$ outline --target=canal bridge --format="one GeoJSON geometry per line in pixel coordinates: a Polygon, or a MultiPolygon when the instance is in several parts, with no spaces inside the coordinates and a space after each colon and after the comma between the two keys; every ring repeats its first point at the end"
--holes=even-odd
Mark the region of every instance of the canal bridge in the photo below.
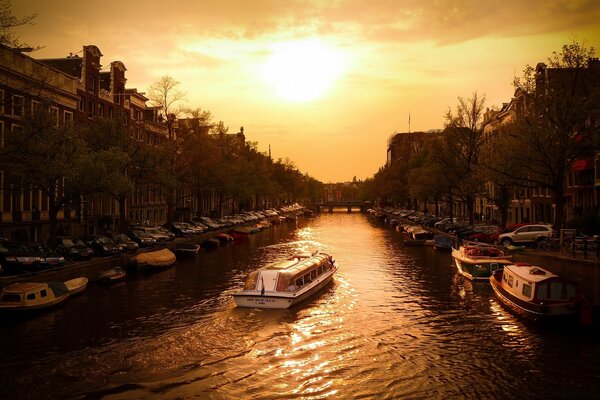
{"type": "Polygon", "coordinates": [[[316,209],[320,212],[325,211],[332,212],[336,209],[346,209],[349,213],[354,211],[365,212],[367,207],[365,203],[361,201],[353,200],[337,200],[333,201],[324,201],[316,204],[316,209]]]}

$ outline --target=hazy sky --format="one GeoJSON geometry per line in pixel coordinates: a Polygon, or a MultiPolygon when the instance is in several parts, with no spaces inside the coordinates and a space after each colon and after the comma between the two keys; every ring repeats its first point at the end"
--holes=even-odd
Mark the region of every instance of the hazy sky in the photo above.
{"type": "Polygon", "coordinates": [[[324,182],[368,178],[385,163],[387,138],[396,131],[408,131],[409,112],[412,131],[442,128],[444,113],[456,104],[458,97],[470,97],[474,91],[486,95],[489,107],[508,102],[513,94],[512,79],[528,64],[540,63],[574,39],[596,48],[600,47],[600,0],[396,0],[382,1],[356,0],[320,1],[296,0],[214,0],[127,1],[12,0],[13,14],[20,16],[37,12],[36,24],[18,29],[17,34],[30,45],[42,45],[46,48],[31,54],[35,58],[61,57],[81,51],[83,45],[94,44],[102,51],[104,67],[116,60],[124,62],[129,86],[143,92],[160,77],[168,74],[181,82],[180,88],[187,93],[187,105],[212,112],[215,122],[222,120],[234,133],[243,125],[248,140],[258,142],[261,152],[271,147],[273,158],[290,158],[300,170],[324,182]]]}

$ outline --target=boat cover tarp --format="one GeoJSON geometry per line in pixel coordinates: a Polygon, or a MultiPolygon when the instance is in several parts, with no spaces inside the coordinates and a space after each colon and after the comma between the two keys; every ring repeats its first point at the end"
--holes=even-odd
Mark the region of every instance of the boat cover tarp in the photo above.
{"type": "Polygon", "coordinates": [[[140,265],[163,266],[167,266],[175,263],[176,259],[176,255],[167,248],[159,250],[150,252],[141,253],[135,256],[132,260],[134,264],[140,265]]]}
{"type": "Polygon", "coordinates": [[[64,282],[49,282],[48,285],[50,289],[51,289],[55,296],[55,297],[59,297],[64,295],[70,292],[70,291],[67,287],[64,282]]]}

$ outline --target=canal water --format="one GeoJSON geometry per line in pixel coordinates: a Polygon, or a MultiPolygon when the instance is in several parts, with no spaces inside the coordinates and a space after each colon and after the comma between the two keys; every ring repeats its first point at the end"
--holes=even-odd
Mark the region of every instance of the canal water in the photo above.
{"type": "Polygon", "coordinates": [[[245,241],[199,254],[196,258],[180,262],[174,268],[155,274],[129,274],[125,282],[111,287],[91,283],[86,292],[57,308],[28,319],[3,319],[0,329],[0,398],[163,399],[199,398],[204,399],[387,399],[583,399],[600,397],[600,337],[597,332],[573,327],[543,327],[517,319],[494,300],[489,284],[469,282],[457,275],[449,254],[437,253],[430,247],[404,247],[398,233],[359,214],[333,213],[287,223],[251,236],[245,241]],[[333,283],[314,298],[289,310],[265,310],[236,308],[230,295],[242,286],[246,273],[297,252],[316,249],[333,254],[340,267],[333,283]]]}

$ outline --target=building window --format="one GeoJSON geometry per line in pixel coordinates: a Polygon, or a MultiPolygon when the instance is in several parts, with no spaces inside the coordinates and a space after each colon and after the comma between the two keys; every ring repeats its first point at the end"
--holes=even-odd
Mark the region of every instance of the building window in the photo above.
{"type": "Polygon", "coordinates": [[[72,126],[73,122],[73,113],[69,111],[64,111],[64,122],[65,126],[72,126]]]}
{"type": "Polygon", "coordinates": [[[0,90],[0,114],[4,114],[4,109],[5,97],[4,90],[0,90]]]}
{"type": "Polygon", "coordinates": [[[79,110],[81,111],[85,111],[85,102],[86,100],[84,96],[80,96],[79,103],[79,110]]]}
{"type": "Polygon", "coordinates": [[[4,121],[0,121],[0,149],[3,149],[4,147],[4,121]]]}
{"type": "Polygon", "coordinates": [[[55,126],[58,126],[59,124],[59,110],[57,107],[53,106],[50,107],[50,112],[52,120],[53,121],[55,126]]]}
{"type": "Polygon", "coordinates": [[[90,88],[92,92],[92,93],[97,94],[96,81],[96,79],[94,75],[89,75],[89,78],[90,88]]]}
{"type": "Polygon", "coordinates": [[[12,100],[12,115],[16,117],[20,117],[23,116],[24,112],[24,101],[23,96],[13,95],[12,100]]]}
{"type": "Polygon", "coordinates": [[[39,112],[40,102],[35,100],[32,100],[31,108],[31,112],[33,116],[34,115],[39,112]]]}
{"type": "Polygon", "coordinates": [[[95,108],[95,104],[94,100],[91,100],[91,98],[88,102],[88,117],[91,118],[94,116],[95,108]]]}
{"type": "Polygon", "coordinates": [[[98,105],[98,116],[103,117],[104,115],[104,104],[100,103],[98,105]]]}

